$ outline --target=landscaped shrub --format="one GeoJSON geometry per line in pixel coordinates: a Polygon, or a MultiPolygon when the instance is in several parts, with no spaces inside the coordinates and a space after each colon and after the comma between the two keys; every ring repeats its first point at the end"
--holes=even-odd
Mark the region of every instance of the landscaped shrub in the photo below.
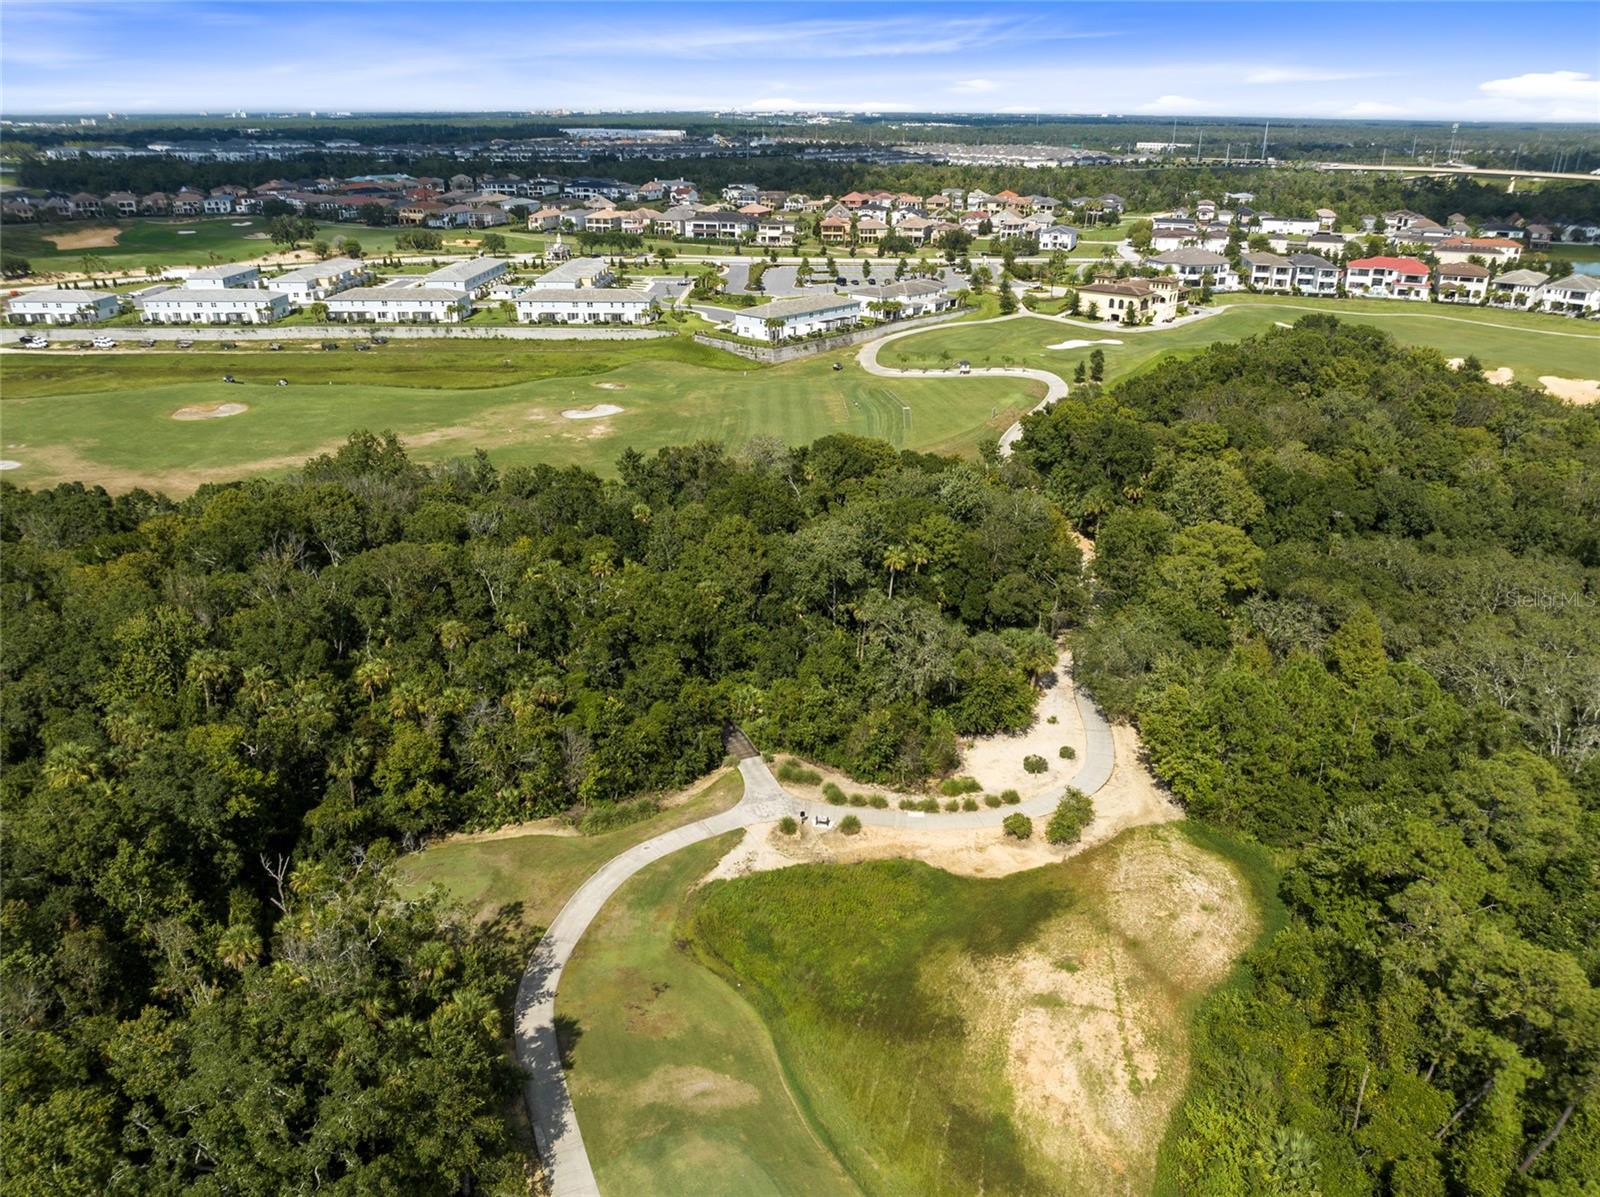
{"type": "Polygon", "coordinates": [[[981,788],[980,784],[974,779],[967,777],[944,778],[938,785],[939,792],[948,797],[958,797],[965,794],[978,792],[981,788]]]}
{"type": "Polygon", "coordinates": [[[1095,818],[1091,798],[1074,788],[1069,788],[1048,820],[1045,835],[1050,844],[1074,844],[1079,842],[1083,830],[1095,818]]]}
{"type": "Polygon", "coordinates": [[[1006,804],[1011,805],[1015,805],[1019,804],[1021,800],[1020,795],[1015,789],[1007,789],[1002,792],[1000,796],[1002,801],[1006,804]]]}
{"type": "Polygon", "coordinates": [[[592,835],[615,830],[649,818],[660,810],[659,798],[645,797],[590,810],[579,820],[578,829],[582,835],[592,835]]]}
{"type": "Polygon", "coordinates": [[[831,781],[824,784],[822,788],[823,795],[831,804],[842,805],[847,803],[848,799],[845,791],[838,785],[831,781]]]}
{"type": "Polygon", "coordinates": [[[908,811],[919,809],[920,805],[916,800],[908,798],[901,798],[898,803],[899,809],[908,811]]]}
{"type": "Polygon", "coordinates": [[[954,812],[960,810],[961,804],[959,799],[952,798],[944,802],[943,809],[948,812],[954,812]]]}
{"type": "Polygon", "coordinates": [[[775,757],[773,753],[769,752],[762,753],[762,758],[764,762],[770,765],[775,761],[775,757]]]}
{"type": "Polygon", "coordinates": [[[822,781],[821,774],[792,760],[786,760],[777,768],[776,775],[780,782],[809,785],[815,785],[822,781]]]}
{"type": "Polygon", "coordinates": [[[1019,812],[1006,816],[1002,825],[1006,835],[1022,840],[1030,839],[1032,832],[1032,822],[1028,817],[1019,812]]]}
{"type": "Polygon", "coordinates": [[[1072,760],[1076,758],[1076,751],[1074,747],[1070,745],[1063,745],[1059,750],[1059,755],[1062,760],[1072,760]]]}
{"type": "Polygon", "coordinates": [[[799,826],[795,818],[791,816],[783,816],[778,823],[778,829],[782,834],[789,835],[793,835],[797,833],[799,826]]]}
{"type": "Polygon", "coordinates": [[[858,793],[853,793],[849,795],[849,805],[853,807],[864,807],[868,805],[868,799],[864,794],[858,793]]]}
{"type": "Polygon", "coordinates": [[[858,817],[854,815],[846,815],[840,820],[837,830],[846,835],[854,835],[860,832],[862,825],[858,817]]]}
{"type": "Polygon", "coordinates": [[[978,801],[974,798],[969,796],[961,800],[961,809],[964,811],[975,811],[979,809],[978,801]]]}
{"type": "Polygon", "coordinates": [[[983,801],[986,806],[992,808],[997,808],[1002,805],[1002,799],[999,795],[991,794],[985,794],[983,801]]]}
{"type": "Polygon", "coordinates": [[[873,794],[869,800],[870,806],[876,809],[885,809],[888,805],[888,800],[884,795],[873,794]]]}
{"type": "Polygon", "coordinates": [[[1036,754],[1030,754],[1024,757],[1023,764],[1025,771],[1031,774],[1041,774],[1047,770],[1048,764],[1044,757],[1036,754]]]}
{"type": "Polygon", "coordinates": [[[917,802],[915,808],[925,813],[938,813],[940,810],[940,805],[937,799],[930,797],[917,802]]]}
{"type": "Polygon", "coordinates": [[[1047,717],[1046,722],[1050,725],[1054,725],[1059,722],[1058,717],[1053,715],[1047,717]]]}

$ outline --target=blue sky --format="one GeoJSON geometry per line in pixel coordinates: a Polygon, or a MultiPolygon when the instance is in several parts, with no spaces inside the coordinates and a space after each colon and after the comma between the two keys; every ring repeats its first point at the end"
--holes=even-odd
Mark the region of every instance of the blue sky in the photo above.
{"type": "Polygon", "coordinates": [[[995,3],[924,0],[801,0],[789,3],[442,2],[185,2],[6,0],[0,4],[0,112],[362,111],[584,109],[812,109],[1483,119],[1600,121],[1600,2],[1402,3],[995,3]]]}

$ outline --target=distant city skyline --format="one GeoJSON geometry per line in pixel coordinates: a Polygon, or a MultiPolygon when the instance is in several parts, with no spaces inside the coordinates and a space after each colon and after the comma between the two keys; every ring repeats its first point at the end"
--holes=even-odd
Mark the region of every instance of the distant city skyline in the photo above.
{"type": "Polygon", "coordinates": [[[320,3],[109,3],[102,0],[9,0],[0,11],[0,112],[15,114],[288,111],[746,110],[1107,114],[1167,119],[1186,116],[1600,122],[1594,0],[1486,4],[1434,3],[1000,4],[981,6],[914,0],[770,7],[718,2],[555,5],[463,1],[443,7],[397,0],[320,3]]]}

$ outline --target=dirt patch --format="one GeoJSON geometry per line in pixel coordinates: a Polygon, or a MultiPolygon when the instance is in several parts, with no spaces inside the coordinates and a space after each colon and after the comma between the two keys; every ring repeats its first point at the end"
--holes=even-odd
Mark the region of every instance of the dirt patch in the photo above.
{"type": "Polygon", "coordinates": [[[1071,655],[1063,650],[1039,695],[1034,725],[1021,734],[983,737],[972,740],[963,749],[963,772],[977,780],[987,793],[998,793],[1006,789],[1016,789],[1024,800],[1061,785],[1077,768],[1086,750],[1086,738],[1071,678],[1071,655]],[[1027,774],[1022,762],[1027,755],[1043,756],[1049,765],[1045,773],[1027,774]],[[1076,754],[1073,760],[1061,759],[1060,748],[1070,746],[1076,754]]]}
{"type": "Polygon", "coordinates": [[[723,858],[705,880],[728,879],[803,863],[849,863],[885,859],[913,859],[958,875],[976,877],[998,877],[1062,861],[1069,852],[1046,844],[1041,838],[1022,842],[1005,836],[999,828],[972,830],[938,830],[936,820],[928,828],[904,829],[867,825],[853,837],[808,826],[792,836],[778,832],[776,822],[752,826],[743,841],[723,858]]]}
{"type": "Polygon", "coordinates": [[[194,405],[181,408],[172,413],[171,418],[180,421],[189,421],[225,418],[242,414],[248,410],[248,404],[228,402],[209,405],[194,405]]]}
{"type": "Polygon", "coordinates": [[[1120,1194],[1147,1193],[1157,1146],[1188,1078],[1187,1011],[1201,994],[1219,981],[1259,930],[1243,881],[1225,861],[1197,848],[1173,829],[1157,828],[1124,838],[1084,861],[1079,890],[1084,900],[1046,924],[1026,951],[1002,960],[961,959],[953,971],[949,996],[969,1021],[968,1048],[976,1068],[999,1051],[1016,1100],[1016,1122],[1033,1147],[1084,1183],[1083,1191],[1120,1194]]]}
{"type": "Polygon", "coordinates": [[[754,1105],[761,1099],[757,1088],[748,1082],[700,1066],[664,1066],[653,1072],[635,1088],[635,1095],[639,1105],[668,1105],[707,1113],[754,1105]]]}
{"type": "Polygon", "coordinates": [[[75,229],[69,232],[45,235],[44,239],[50,241],[61,251],[113,247],[117,245],[121,234],[121,228],[97,226],[75,229]]]}
{"type": "Polygon", "coordinates": [[[565,418],[571,420],[592,420],[623,413],[624,408],[614,404],[597,404],[587,408],[571,408],[563,410],[561,414],[565,418]]]}
{"type": "Polygon", "coordinates": [[[1590,379],[1571,379],[1558,376],[1546,375],[1539,378],[1541,385],[1551,394],[1567,402],[1579,405],[1589,405],[1600,401],[1600,380],[1590,379]]]}

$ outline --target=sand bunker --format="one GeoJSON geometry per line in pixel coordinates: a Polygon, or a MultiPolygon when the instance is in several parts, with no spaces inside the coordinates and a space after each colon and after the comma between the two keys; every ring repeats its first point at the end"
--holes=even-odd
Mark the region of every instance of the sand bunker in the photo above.
{"type": "Polygon", "coordinates": [[[1586,405],[1600,402],[1600,380],[1592,379],[1573,379],[1550,375],[1540,376],[1539,381],[1549,393],[1567,402],[1580,405],[1586,405]]]}
{"type": "Polygon", "coordinates": [[[228,402],[211,405],[196,405],[183,407],[172,413],[172,419],[183,421],[224,418],[241,414],[248,410],[248,406],[243,403],[228,402]]]}
{"type": "Polygon", "coordinates": [[[0,459],[0,471],[7,471],[20,468],[22,463],[18,461],[9,459],[0,459]]]}
{"type": "Polygon", "coordinates": [[[239,222],[231,222],[231,227],[242,228],[252,227],[254,221],[243,221],[239,222]]]}
{"type": "Polygon", "coordinates": [[[626,384],[617,382],[603,381],[594,384],[597,388],[609,390],[619,390],[626,389],[626,384]]]}
{"type": "Polygon", "coordinates": [[[1097,345],[1119,345],[1123,343],[1120,339],[1103,338],[1101,339],[1072,339],[1048,346],[1048,348],[1058,350],[1068,350],[1082,348],[1097,345]]]}
{"type": "Polygon", "coordinates": [[[1491,370],[1486,370],[1484,374],[1485,380],[1492,384],[1502,386],[1510,385],[1514,379],[1514,370],[1509,367],[1501,367],[1491,370]]]}
{"type": "Polygon", "coordinates": [[[190,229],[186,229],[182,230],[177,230],[175,234],[181,236],[188,235],[194,235],[198,230],[190,229]]]}
{"type": "Polygon", "coordinates": [[[1293,329],[1293,323],[1282,321],[1275,321],[1274,323],[1276,327],[1289,329],[1293,329]]]}
{"type": "Polygon", "coordinates": [[[583,420],[596,419],[622,413],[624,408],[613,404],[598,404],[588,408],[576,408],[563,410],[561,414],[565,418],[573,420],[583,420]]]}
{"type": "Polygon", "coordinates": [[[1448,369],[1455,370],[1460,370],[1464,364],[1465,360],[1463,357],[1454,357],[1447,360],[1446,364],[1448,369]]]}
{"type": "Polygon", "coordinates": [[[91,227],[74,230],[70,232],[48,235],[44,238],[54,243],[58,250],[67,250],[111,247],[117,245],[121,230],[113,227],[91,227]]]}

